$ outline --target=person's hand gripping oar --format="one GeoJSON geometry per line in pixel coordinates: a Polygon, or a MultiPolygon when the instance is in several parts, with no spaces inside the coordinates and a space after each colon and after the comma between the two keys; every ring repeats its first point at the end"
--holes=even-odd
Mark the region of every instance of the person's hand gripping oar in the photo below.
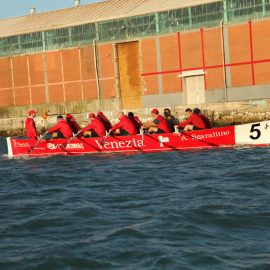
{"type": "Polygon", "coordinates": [[[29,152],[27,153],[31,154],[34,150],[36,147],[41,141],[48,133],[49,132],[46,132],[42,135],[44,136],[41,136],[35,144],[34,146],[30,147],[29,152]]]}

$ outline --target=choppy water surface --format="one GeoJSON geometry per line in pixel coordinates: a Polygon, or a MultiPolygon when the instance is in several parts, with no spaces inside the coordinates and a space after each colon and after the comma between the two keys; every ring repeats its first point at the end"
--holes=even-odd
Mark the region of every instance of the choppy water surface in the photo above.
{"type": "Polygon", "coordinates": [[[127,155],[92,155],[76,157],[58,157],[10,160],[2,154],[6,153],[5,141],[2,137],[0,141],[0,176],[0,269],[135,269],[270,269],[270,148],[227,149],[204,151],[127,155]]]}

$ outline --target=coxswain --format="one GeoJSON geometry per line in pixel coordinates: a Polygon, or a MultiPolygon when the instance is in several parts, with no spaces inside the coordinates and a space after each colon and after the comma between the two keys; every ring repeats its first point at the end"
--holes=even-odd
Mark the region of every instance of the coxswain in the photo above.
{"type": "Polygon", "coordinates": [[[210,120],[205,114],[201,113],[201,110],[198,108],[194,108],[193,110],[193,114],[194,113],[200,116],[203,120],[206,126],[206,129],[210,129],[212,128],[212,124],[210,120]]]}
{"type": "Polygon", "coordinates": [[[96,117],[94,113],[90,113],[88,118],[90,119],[91,123],[87,126],[86,127],[81,129],[81,131],[84,135],[86,137],[102,137],[106,135],[106,130],[104,125],[102,121],[97,117],[96,117]]]}
{"type": "Polygon", "coordinates": [[[77,122],[71,114],[67,114],[66,116],[66,120],[68,124],[72,130],[73,134],[77,134],[81,129],[78,123],[77,122]]]}
{"type": "Polygon", "coordinates": [[[30,139],[37,139],[38,137],[38,136],[34,119],[36,116],[37,112],[34,110],[29,110],[28,115],[28,116],[25,121],[26,136],[30,139]]]}
{"type": "Polygon", "coordinates": [[[116,125],[112,127],[110,131],[120,135],[121,136],[131,135],[135,135],[137,134],[137,130],[135,125],[123,112],[119,112],[118,111],[117,116],[119,120],[119,121],[116,125]]]}
{"type": "Polygon", "coordinates": [[[112,127],[112,125],[108,119],[103,113],[104,112],[99,112],[98,111],[97,116],[103,123],[107,132],[109,132],[109,131],[112,127]]]}
{"type": "Polygon", "coordinates": [[[175,132],[175,130],[174,126],[179,124],[179,120],[174,116],[171,114],[171,110],[169,108],[165,108],[164,111],[164,116],[171,130],[171,132],[175,132]]]}
{"type": "Polygon", "coordinates": [[[128,118],[133,122],[136,128],[137,132],[138,135],[140,133],[141,125],[142,127],[142,122],[140,121],[138,116],[134,116],[134,113],[133,112],[129,112],[128,114],[128,118]]]}
{"type": "Polygon", "coordinates": [[[184,131],[188,131],[199,130],[206,129],[206,126],[202,118],[198,115],[192,112],[193,111],[189,108],[187,109],[186,109],[185,113],[187,117],[187,120],[184,121],[177,126],[179,129],[183,129],[184,131]]]}
{"type": "Polygon", "coordinates": [[[171,133],[170,127],[164,117],[160,115],[158,110],[157,109],[153,109],[151,112],[151,115],[153,119],[146,123],[141,127],[144,129],[148,129],[149,134],[154,133],[171,133]]]}
{"type": "Polygon", "coordinates": [[[66,138],[68,139],[72,137],[73,133],[71,129],[66,120],[64,120],[62,115],[58,115],[57,118],[57,124],[46,132],[48,133],[52,133],[52,138],[66,138]]]}

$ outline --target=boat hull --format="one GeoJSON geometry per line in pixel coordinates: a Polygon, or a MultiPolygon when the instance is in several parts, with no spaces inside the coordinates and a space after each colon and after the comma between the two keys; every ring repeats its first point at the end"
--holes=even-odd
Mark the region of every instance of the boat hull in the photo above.
{"type": "Polygon", "coordinates": [[[219,147],[227,147],[241,145],[253,145],[257,146],[270,144],[270,121],[254,123],[244,125],[223,127],[189,132],[163,134],[124,136],[109,136],[105,142],[101,141],[105,138],[75,138],[67,143],[67,139],[57,139],[41,140],[37,145],[35,140],[7,138],[8,150],[9,157],[21,157],[25,156],[30,157],[61,155],[79,155],[93,153],[106,153],[121,152],[125,153],[132,152],[150,152],[173,151],[219,147]]]}

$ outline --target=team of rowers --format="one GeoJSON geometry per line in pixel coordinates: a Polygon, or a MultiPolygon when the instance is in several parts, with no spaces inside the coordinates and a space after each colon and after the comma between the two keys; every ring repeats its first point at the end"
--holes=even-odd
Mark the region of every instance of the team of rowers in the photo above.
{"type": "MultiPolygon", "coordinates": [[[[96,116],[93,112],[89,114],[90,124],[83,128],[82,129],[71,114],[67,114],[65,118],[61,115],[57,115],[57,124],[48,130],[45,135],[51,134],[51,138],[64,138],[68,139],[74,136],[83,137],[102,137],[106,136],[106,133],[123,136],[130,135],[135,135],[146,131],[150,134],[157,133],[170,133],[175,132],[176,129],[187,131],[207,129],[211,128],[211,123],[207,116],[201,113],[200,109],[196,108],[192,110],[189,107],[185,112],[187,119],[180,123],[176,117],[172,115],[170,109],[166,108],[164,111],[164,117],[159,113],[158,109],[154,109],[150,112],[153,119],[143,124],[137,116],[134,116],[133,112],[129,112],[127,116],[122,112],[118,112],[117,115],[119,122],[113,126],[107,117],[102,112],[98,112],[96,116]]],[[[38,135],[34,119],[37,113],[35,110],[30,110],[28,116],[25,121],[26,136],[30,139],[37,139],[38,135]]]]}

